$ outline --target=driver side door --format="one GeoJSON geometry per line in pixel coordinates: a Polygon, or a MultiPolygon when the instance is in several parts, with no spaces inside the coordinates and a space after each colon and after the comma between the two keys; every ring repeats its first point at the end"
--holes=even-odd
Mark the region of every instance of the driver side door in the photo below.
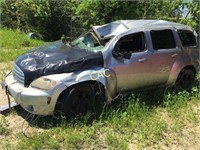
{"type": "Polygon", "coordinates": [[[128,35],[127,35],[119,39],[119,40],[113,50],[113,54],[114,58],[112,62],[112,66],[109,67],[114,70],[116,74],[117,80],[117,91],[119,92],[123,90],[129,90],[134,89],[151,86],[154,83],[151,79],[152,72],[151,71],[151,54],[147,47],[146,41],[146,36],[144,32],[140,32],[128,35]]]}

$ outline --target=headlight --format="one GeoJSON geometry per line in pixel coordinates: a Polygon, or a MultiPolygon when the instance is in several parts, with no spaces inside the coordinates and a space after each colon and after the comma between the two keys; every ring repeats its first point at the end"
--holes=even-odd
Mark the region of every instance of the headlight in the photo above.
{"type": "Polygon", "coordinates": [[[31,86],[37,88],[45,90],[48,90],[56,86],[57,82],[50,79],[49,79],[42,77],[38,79],[37,79],[31,83],[31,86]]]}

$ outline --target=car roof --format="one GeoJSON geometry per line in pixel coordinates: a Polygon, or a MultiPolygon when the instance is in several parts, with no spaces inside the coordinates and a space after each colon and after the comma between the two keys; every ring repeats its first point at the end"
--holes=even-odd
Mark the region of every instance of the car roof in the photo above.
{"type": "Polygon", "coordinates": [[[93,30],[96,32],[99,37],[103,39],[106,38],[110,38],[108,37],[119,35],[124,33],[125,32],[130,32],[133,30],[141,29],[142,28],[144,30],[152,29],[167,28],[183,29],[192,30],[189,26],[163,20],[119,20],[100,26],[93,26],[93,30]]]}

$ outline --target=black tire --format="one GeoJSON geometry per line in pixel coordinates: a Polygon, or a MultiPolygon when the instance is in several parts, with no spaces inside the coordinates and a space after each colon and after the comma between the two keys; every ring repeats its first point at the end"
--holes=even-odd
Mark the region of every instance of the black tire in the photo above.
{"type": "Polygon", "coordinates": [[[176,85],[178,88],[187,89],[191,89],[193,85],[195,80],[195,76],[194,72],[190,69],[189,69],[185,68],[187,69],[183,69],[180,73],[177,80],[176,85]]]}
{"type": "Polygon", "coordinates": [[[92,84],[86,83],[82,83],[71,87],[62,93],[59,98],[56,107],[57,111],[59,111],[68,118],[79,117],[89,114],[92,118],[96,117],[97,109],[97,107],[100,107],[99,102],[102,102],[96,94],[97,90],[96,92],[94,85],[92,84]]]}

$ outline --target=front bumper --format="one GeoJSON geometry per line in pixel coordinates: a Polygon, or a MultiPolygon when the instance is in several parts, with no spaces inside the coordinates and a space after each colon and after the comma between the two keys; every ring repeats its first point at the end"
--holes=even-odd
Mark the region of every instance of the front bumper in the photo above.
{"type": "Polygon", "coordinates": [[[25,110],[33,114],[44,115],[52,115],[54,112],[56,102],[58,97],[62,90],[60,88],[56,88],[51,90],[45,91],[43,90],[30,87],[27,88],[25,87],[14,79],[12,74],[11,74],[6,77],[5,81],[2,82],[2,87],[6,87],[9,95],[13,97],[17,104],[21,105],[25,110]]]}

